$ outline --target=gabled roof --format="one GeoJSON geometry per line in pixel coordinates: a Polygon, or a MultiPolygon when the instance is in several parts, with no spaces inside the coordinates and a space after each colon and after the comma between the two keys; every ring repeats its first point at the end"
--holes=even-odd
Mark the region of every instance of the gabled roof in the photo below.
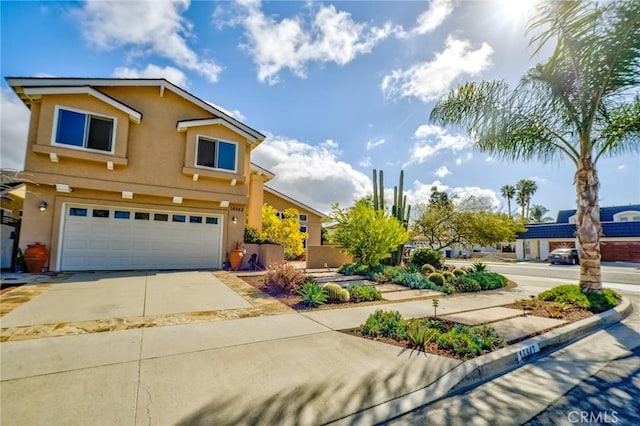
{"type": "Polygon", "coordinates": [[[272,180],[275,176],[276,175],[272,172],[252,162],[250,164],[250,169],[252,173],[255,173],[259,175],[263,175],[267,177],[267,180],[272,180]]]}
{"type": "Polygon", "coordinates": [[[269,187],[265,185],[263,185],[264,191],[268,192],[289,202],[318,216],[322,218],[326,217],[326,215],[288,196],[269,187]]]}
{"type": "MultiPolygon", "coordinates": [[[[533,224],[525,225],[527,232],[522,232],[517,234],[517,239],[541,239],[560,238],[573,239],[576,235],[576,224],[533,224]]],[[[602,222],[602,237],[636,237],[640,238],[640,222],[637,221],[633,222],[602,222]]]]}
{"type": "MultiPolygon", "coordinates": [[[[620,206],[600,207],[600,222],[613,222],[615,214],[626,211],[640,211],[640,204],[630,204],[632,205],[620,206]]],[[[557,218],[556,223],[569,223],[569,218],[576,214],[576,208],[572,210],[559,210],[557,218]]]]}
{"type": "Polygon", "coordinates": [[[15,93],[21,98],[25,105],[30,106],[32,101],[26,92],[33,91],[34,88],[53,90],[53,88],[76,87],[90,87],[94,89],[98,87],[159,87],[161,92],[168,90],[189,101],[233,126],[250,135],[259,143],[264,140],[266,136],[192,94],[177,86],[165,79],[143,79],[93,78],[54,78],[46,77],[42,78],[28,77],[7,77],[6,80],[15,93]]]}

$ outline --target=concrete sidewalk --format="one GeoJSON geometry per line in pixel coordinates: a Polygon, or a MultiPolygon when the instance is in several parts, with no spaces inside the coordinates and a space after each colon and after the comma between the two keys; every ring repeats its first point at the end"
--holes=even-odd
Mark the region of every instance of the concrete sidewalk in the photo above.
{"type": "MultiPolygon", "coordinates": [[[[205,280],[210,285],[181,287],[199,294],[202,300],[193,299],[191,307],[211,302],[213,288],[220,294],[233,290],[224,307],[213,317],[169,325],[144,321],[127,330],[1,342],[1,425],[46,424],[164,425],[169,424],[319,424],[342,419],[347,424],[376,421],[418,400],[444,395],[457,385],[469,384],[474,377],[481,379],[518,364],[517,350],[528,346],[524,343],[466,362],[413,351],[336,332],[359,325],[376,309],[397,310],[406,318],[433,315],[432,300],[417,300],[351,308],[297,313],[243,285],[230,273],[201,275],[159,274],[150,281],[145,273],[145,297],[140,297],[143,275],[117,276],[82,281],[82,276],[44,292],[1,319],[3,330],[7,319],[24,329],[29,321],[46,321],[46,314],[39,309],[57,309],[56,320],[84,315],[93,315],[95,309],[69,307],[66,318],[63,307],[50,307],[51,302],[64,305],[65,299],[104,306],[109,297],[123,302],[118,308],[144,313],[155,290],[154,312],[165,312],[179,295],[174,286],[185,284],[184,276],[205,280]],[[366,409],[381,406],[381,411],[366,409]]],[[[470,295],[441,298],[437,316],[462,318],[475,323],[497,320],[496,325],[519,319],[519,313],[494,308],[526,297],[538,288],[532,281],[517,288],[470,295]]],[[[583,329],[555,330],[555,345],[600,326],[597,318],[583,329]]],[[[526,325],[548,328],[529,316],[526,325]]],[[[542,336],[538,336],[539,346],[544,347],[542,336]]]]}

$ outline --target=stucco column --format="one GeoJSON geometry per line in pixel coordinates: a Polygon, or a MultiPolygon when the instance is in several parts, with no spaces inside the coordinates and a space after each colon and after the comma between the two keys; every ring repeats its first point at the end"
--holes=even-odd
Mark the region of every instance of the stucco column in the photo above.
{"type": "Polygon", "coordinates": [[[264,200],[263,187],[265,180],[265,176],[251,173],[250,177],[249,188],[249,201],[247,215],[247,224],[252,227],[256,228],[260,233],[262,229],[262,208],[264,200]]]}

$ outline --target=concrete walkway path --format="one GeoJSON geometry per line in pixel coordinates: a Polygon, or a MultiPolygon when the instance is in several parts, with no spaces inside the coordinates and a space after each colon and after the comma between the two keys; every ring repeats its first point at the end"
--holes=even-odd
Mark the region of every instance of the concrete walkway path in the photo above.
{"type": "MultiPolygon", "coordinates": [[[[434,309],[429,299],[350,308],[297,313],[226,272],[115,274],[111,276],[77,274],[73,280],[47,288],[0,318],[2,329],[0,385],[2,389],[0,420],[1,425],[113,424],[130,425],[321,424],[428,389],[445,389],[455,385],[451,375],[471,364],[348,335],[337,331],[359,325],[376,309],[397,309],[405,318],[431,316],[434,309]],[[113,311],[129,318],[107,318],[113,311]],[[52,338],[59,329],[68,334],[52,338]],[[198,312],[178,312],[187,309],[204,309],[198,312]],[[118,323],[122,328],[100,328],[118,323]]],[[[438,317],[463,313],[472,320],[487,317],[487,309],[525,298],[534,286],[440,299],[438,317]]],[[[492,313],[498,321],[511,319],[514,312],[492,313]]],[[[501,356],[488,354],[492,361],[501,356]]],[[[513,361],[514,352],[505,354],[513,361]]]]}

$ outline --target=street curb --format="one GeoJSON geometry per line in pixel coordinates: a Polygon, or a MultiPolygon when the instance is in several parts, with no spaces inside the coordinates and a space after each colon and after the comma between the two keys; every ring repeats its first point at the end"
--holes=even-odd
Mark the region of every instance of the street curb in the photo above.
{"type": "Polygon", "coordinates": [[[332,425],[376,424],[385,422],[399,415],[442,398],[467,390],[511,371],[559,348],[621,321],[633,312],[633,305],[624,297],[620,304],[615,308],[537,336],[488,354],[460,364],[438,379],[424,388],[334,421],[332,425]]]}

